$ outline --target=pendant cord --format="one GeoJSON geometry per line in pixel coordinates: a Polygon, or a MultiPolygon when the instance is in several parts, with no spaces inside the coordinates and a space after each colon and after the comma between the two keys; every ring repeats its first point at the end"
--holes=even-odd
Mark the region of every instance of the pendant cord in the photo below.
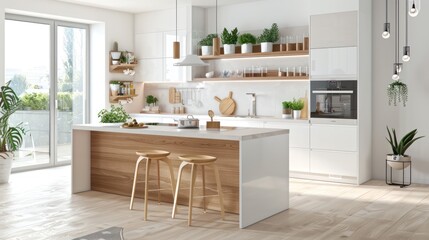
{"type": "Polygon", "coordinates": [[[396,34],[395,41],[395,63],[399,63],[399,55],[398,51],[399,43],[399,0],[396,0],[395,3],[395,36],[396,34]]]}
{"type": "Polygon", "coordinates": [[[384,1],[386,2],[386,15],[385,13],[386,19],[385,21],[387,24],[388,20],[388,0],[384,1]]]}
{"type": "Polygon", "coordinates": [[[405,46],[408,46],[408,12],[407,1],[405,1],[405,46]]]}
{"type": "Polygon", "coordinates": [[[178,24],[177,23],[177,15],[178,11],[177,4],[177,0],[176,1],[176,17],[175,15],[176,21],[176,43],[177,41],[177,31],[178,33],[177,28],[178,24]]]}
{"type": "Polygon", "coordinates": [[[216,19],[215,17],[216,21],[215,25],[216,23],[216,35],[218,35],[218,31],[217,26],[218,28],[218,0],[216,0],[216,19]]]}

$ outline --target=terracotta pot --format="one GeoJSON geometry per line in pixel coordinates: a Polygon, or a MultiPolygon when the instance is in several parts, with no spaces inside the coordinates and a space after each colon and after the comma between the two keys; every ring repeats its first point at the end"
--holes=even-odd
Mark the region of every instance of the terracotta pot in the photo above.
{"type": "Polygon", "coordinates": [[[411,161],[411,157],[407,155],[403,156],[395,155],[391,154],[387,154],[386,159],[391,161],[387,161],[387,164],[392,167],[392,168],[397,170],[401,170],[410,166],[410,162],[408,162],[409,161],[411,161]],[[403,163],[403,161],[407,161],[407,162],[403,163]]]}

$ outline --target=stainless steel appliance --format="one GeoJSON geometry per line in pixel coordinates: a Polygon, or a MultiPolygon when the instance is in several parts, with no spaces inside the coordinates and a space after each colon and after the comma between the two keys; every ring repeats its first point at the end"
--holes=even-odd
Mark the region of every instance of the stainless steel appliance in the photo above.
{"type": "Polygon", "coordinates": [[[199,119],[194,118],[192,115],[188,115],[187,118],[182,118],[177,120],[178,124],[178,128],[199,128],[199,119]]]}
{"type": "Polygon", "coordinates": [[[310,105],[311,109],[311,118],[348,119],[357,119],[357,80],[343,80],[341,81],[311,81],[311,101],[310,105]]]}

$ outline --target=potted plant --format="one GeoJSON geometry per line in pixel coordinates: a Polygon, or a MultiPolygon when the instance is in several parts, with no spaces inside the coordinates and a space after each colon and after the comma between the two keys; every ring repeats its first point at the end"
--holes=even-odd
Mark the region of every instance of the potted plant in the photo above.
{"type": "Polygon", "coordinates": [[[229,32],[228,31],[225,27],[224,29],[221,36],[222,43],[224,47],[224,54],[234,54],[235,52],[235,44],[237,43],[238,37],[238,30],[239,29],[235,28],[229,32]]]}
{"type": "Polygon", "coordinates": [[[406,103],[408,99],[408,89],[406,84],[398,80],[389,84],[387,89],[387,93],[389,101],[389,105],[391,105],[392,101],[395,107],[396,106],[398,102],[402,102],[404,107],[406,106],[406,103]]]}
{"type": "Polygon", "coordinates": [[[406,150],[416,141],[425,136],[415,137],[417,133],[417,128],[408,133],[398,142],[397,139],[396,132],[393,127],[391,132],[388,126],[386,126],[389,137],[390,138],[386,138],[390,145],[392,150],[392,154],[387,154],[386,159],[391,161],[386,161],[391,167],[395,169],[400,170],[409,166],[409,162],[404,164],[401,162],[391,162],[394,161],[411,161],[411,157],[405,154],[406,150]]]}
{"type": "Polygon", "coordinates": [[[278,27],[276,23],[273,23],[270,29],[264,29],[262,33],[258,38],[258,42],[261,43],[261,52],[272,52],[272,47],[273,43],[278,41],[279,39],[279,31],[278,27]]]}
{"type": "Polygon", "coordinates": [[[147,97],[146,95],[146,102],[147,104],[145,108],[145,111],[150,112],[159,112],[159,107],[155,105],[158,101],[158,99],[152,95],[148,95],[147,97]]]}
{"type": "Polygon", "coordinates": [[[123,123],[127,121],[127,119],[129,119],[131,118],[129,114],[125,111],[122,106],[117,106],[111,105],[111,110],[103,109],[98,113],[98,118],[100,118],[100,122],[103,123],[123,123]]]}
{"type": "Polygon", "coordinates": [[[288,119],[292,118],[292,107],[291,109],[292,102],[288,101],[283,101],[282,104],[283,107],[282,118],[288,119]]]}
{"type": "Polygon", "coordinates": [[[294,98],[290,106],[293,111],[293,118],[296,119],[300,119],[301,117],[301,111],[304,107],[304,101],[301,99],[297,100],[294,98]]]}
{"type": "Polygon", "coordinates": [[[238,44],[242,45],[241,46],[241,53],[252,53],[253,51],[253,44],[257,43],[256,42],[256,37],[252,34],[248,33],[244,33],[244,34],[239,35],[238,40],[238,44]]]}
{"type": "Polygon", "coordinates": [[[118,94],[118,93],[120,86],[121,82],[119,81],[110,81],[109,85],[110,87],[111,95],[113,96],[117,96],[118,94]]]}
{"type": "Polygon", "coordinates": [[[201,46],[202,55],[204,56],[208,55],[212,55],[213,53],[213,38],[216,38],[217,36],[217,34],[208,34],[207,36],[199,41],[199,45],[201,46]]]}
{"type": "Polygon", "coordinates": [[[13,151],[18,150],[21,146],[23,142],[23,135],[25,134],[25,130],[22,126],[22,122],[12,127],[9,123],[9,119],[12,114],[21,107],[21,101],[12,88],[9,87],[9,81],[6,85],[1,87],[0,96],[0,163],[0,183],[4,183],[8,182],[11,171],[13,156],[13,151]]]}

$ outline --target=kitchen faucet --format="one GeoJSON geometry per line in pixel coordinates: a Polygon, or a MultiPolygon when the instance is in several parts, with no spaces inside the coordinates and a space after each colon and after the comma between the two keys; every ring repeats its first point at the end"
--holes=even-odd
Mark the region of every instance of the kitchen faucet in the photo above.
{"type": "Polygon", "coordinates": [[[254,93],[246,93],[246,95],[250,95],[251,97],[251,105],[252,107],[248,109],[248,117],[255,117],[257,116],[256,109],[256,94],[254,93]]]}

